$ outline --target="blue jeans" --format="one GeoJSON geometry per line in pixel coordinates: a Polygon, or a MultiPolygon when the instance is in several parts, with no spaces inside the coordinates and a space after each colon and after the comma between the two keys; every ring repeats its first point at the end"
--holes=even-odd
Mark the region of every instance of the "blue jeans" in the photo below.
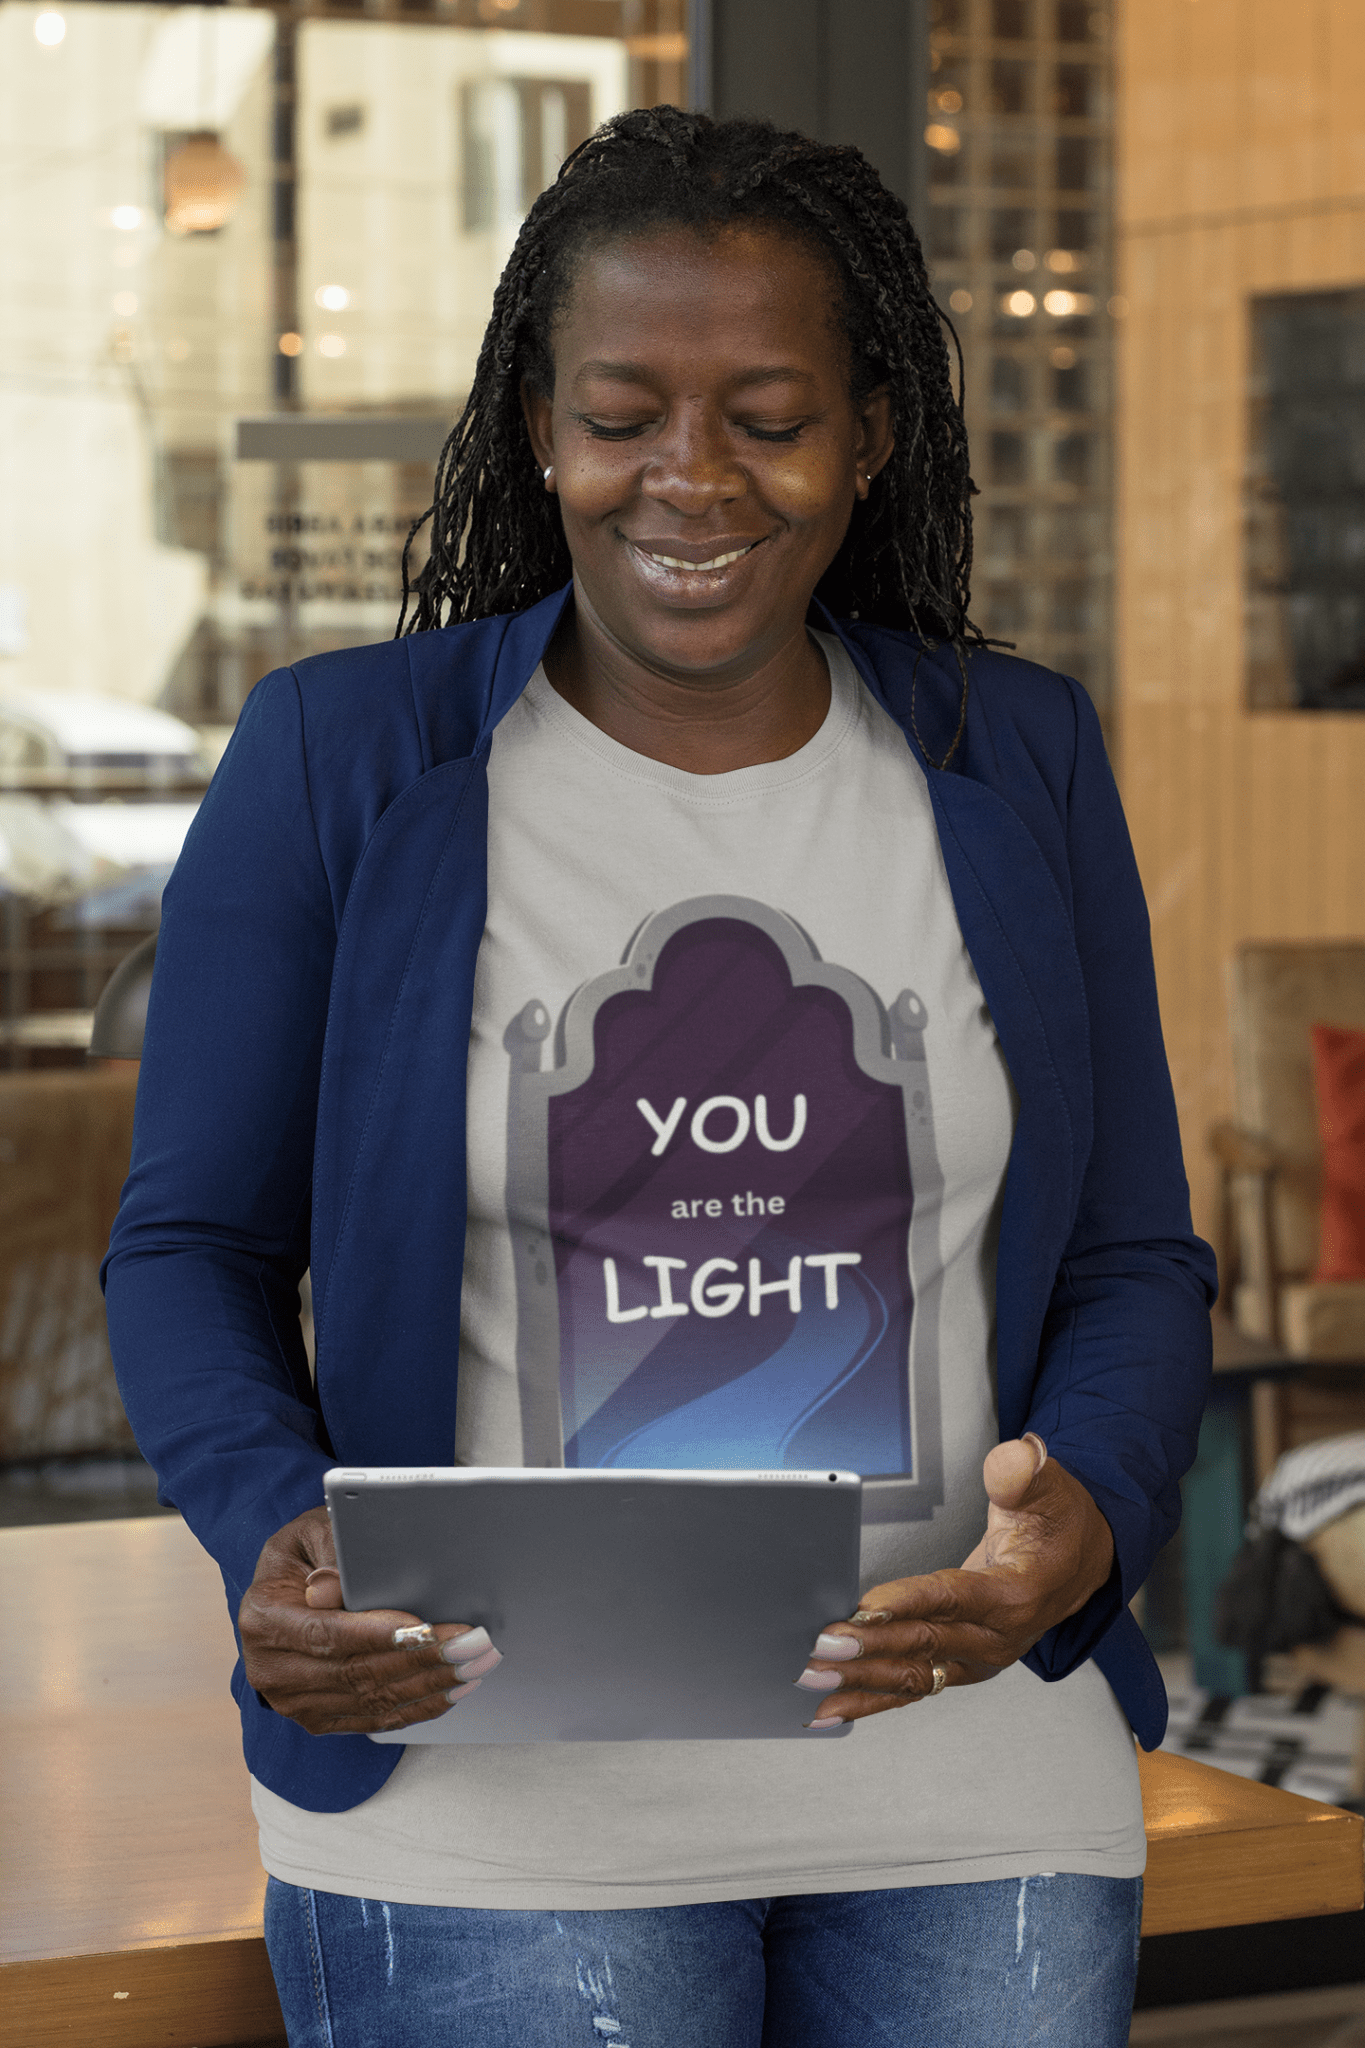
{"type": "Polygon", "coordinates": [[[1026,2043],[1055,2048],[1125,2048],[1136,1973],[1142,1882],[1065,1874],[967,1884],[603,1911],[476,1910],[404,1905],[303,1890],[270,1878],[265,1913],[266,1939],[292,2048],[837,2048],[1010,2048],[1026,2043]]]}

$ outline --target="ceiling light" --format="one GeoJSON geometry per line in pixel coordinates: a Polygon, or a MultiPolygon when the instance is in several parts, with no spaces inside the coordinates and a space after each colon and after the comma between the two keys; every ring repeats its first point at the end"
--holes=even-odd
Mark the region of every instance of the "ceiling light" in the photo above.
{"type": "Polygon", "coordinates": [[[351,294],[347,288],[338,284],[325,284],[315,292],[315,302],[322,308],[331,312],[338,312],[346,309],[351,304],[351,294]]]}
{"type": "Polygon", "coordinates": [[[33,31],[36,39],[40,44],[50,47],[54,47],[62,42],[66,33],[66,23],[62,14],[54,10],[44,10],[38,14],[34,22],[33,31]]]}

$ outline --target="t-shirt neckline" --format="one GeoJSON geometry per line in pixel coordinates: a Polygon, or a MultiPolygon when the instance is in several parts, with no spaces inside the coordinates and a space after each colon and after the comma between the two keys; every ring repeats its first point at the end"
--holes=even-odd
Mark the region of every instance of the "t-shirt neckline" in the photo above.
{"type": "Polygon", "coordinates": [[[643,754],[608,736],[556,692],[541,663],[528,683],[522,699],[533,715],[556,727],[561,736],[592,756],[613,774],[650,785],[696,804],[733,804],[736,800],[789,788],[825,771],[856,728],[861,708],[862,683],[847,653],[835,636],[812,629],[812,635],[825,657],[831,680],[830,704],[821,725],[804,745],[783,759],[710,775],[686,771],[643,754]]]}

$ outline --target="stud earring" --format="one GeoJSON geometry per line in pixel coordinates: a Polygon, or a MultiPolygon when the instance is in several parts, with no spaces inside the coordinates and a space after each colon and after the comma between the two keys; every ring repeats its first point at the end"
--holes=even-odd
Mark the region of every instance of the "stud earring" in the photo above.
{"type": "Polygon", "coordinates": [[[554,471],[552,464],[545,467],[543,471],[543,479],[548,487],[553,477],[554,471]]]}

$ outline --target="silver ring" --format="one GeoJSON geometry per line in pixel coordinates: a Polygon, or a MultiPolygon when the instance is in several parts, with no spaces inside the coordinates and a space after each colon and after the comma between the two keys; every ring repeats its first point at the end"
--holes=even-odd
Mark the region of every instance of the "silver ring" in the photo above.
{"type": "Polygon", "coordinates": [[[933,1683],[927,1697],[937,1696],[945,1688],[947,1681],[947,1673],[945,1667],[936,1663],[931,1667],[933,1683]]]}

